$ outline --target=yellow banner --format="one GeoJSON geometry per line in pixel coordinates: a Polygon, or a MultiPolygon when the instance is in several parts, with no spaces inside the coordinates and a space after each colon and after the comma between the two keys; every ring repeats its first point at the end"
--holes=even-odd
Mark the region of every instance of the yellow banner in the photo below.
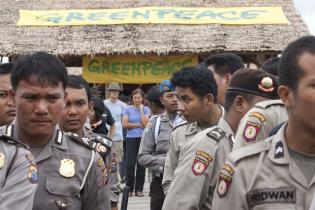
{"type": "Polygon", "coordinates": [[[83,59],[83,76],[88,82],[93,83],[107,83],[114,82],[136,84],[154,83],[158,83],[162,81],[171,77],[172,73],[176,71],[185,66],[194,65],[198,63],[198,59],[197,56],[117,56],[113,57],[93,57],[95,58],[85,57],[83,59]]]}
{"type": "Polygon", "coordinates": [[[53,26],[76,25],[98,25],[121,24],[202,24],[213,24],[211,23],[239,25],[250,24],[287,24],[288,21],[281,7],[240,7],[218,8],[202,8],[198,7],[194,8],[183,7],[142,7],[140,8],[108,9],[72,10],[49,10],[45,11],[31,10],[20,10],[20,18],[17,24],[23,26],[53,26]]]}

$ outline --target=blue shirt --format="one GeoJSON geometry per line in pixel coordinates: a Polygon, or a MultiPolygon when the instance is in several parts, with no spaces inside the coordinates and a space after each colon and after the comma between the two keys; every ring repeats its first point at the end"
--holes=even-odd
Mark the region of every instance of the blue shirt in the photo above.
{"type": "MultiPolygon", "coordinates": [[[[132,106],[128,106],[124,109],[123,116],[128,116],[128,123],[136,123],[140,124],[141,122],[141,116],[140,109],[137,108],[131,105],[132,106]]],[[[127,129],[127,137],[130,138],[141,138],[144,130],[143,128],[134,128],[132,129],[127,129]]],[[[149,116],[150,113],[150,109],[146,106],[144,106],[143,112],[144,110],[144,115],[149,116]]]]}
{"type": "Polygon", "coordinates": [[[111,99],[106,99],[104,102],[105,106],[109,109],[115,121],[115,131],[113,137],[113,141],[121,141],[123,140],[123,136],[122,121],[123,111],[126,106],[127,105],[123,102],[119,100],[117,102],[113,103],[109,100],[111,99]]]}

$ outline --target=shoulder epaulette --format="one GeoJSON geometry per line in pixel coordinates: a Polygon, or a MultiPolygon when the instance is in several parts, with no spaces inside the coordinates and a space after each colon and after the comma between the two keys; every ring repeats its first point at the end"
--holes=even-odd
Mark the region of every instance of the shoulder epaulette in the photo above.
{"type": "Polygon", "coordinates": [[[254,107],[261,108],[265,109],[271,106],[284,106],[283,102],[279,99],[277,100],[268,100],[257,103],[254,107]]]}
{"type": "Polygon", "coordinates": [[[82,138],[80,138],[77,134],[69,132],[69,133],[66,134],[69,138],[71,140],[78,144],[79,144],[86,147],[86,148],[94,150],[94,148],[90,145],[89,144],[84,142],[82,138]]]}
{"type": "Polygon", "coordinates": [[[107,136],[103,134],[94,133],[94,138],[93,140],[98,143],[100,143],[108,148],[111,148],[112,146],[112,139],[107,136]]]}
{"type": "Polygon", "coordinates": [[[173,131],[180,127],[181,127],[188,124],[188,122],[186,122],[181,124],[180,124],[174,127],[173,126],[173,131]]]}
{"type": "Polygon", "coordinates": [[[18,140],[10,136],[5,135],[1,135],[0,138],[0,140],[7,141],[5,142],[9,143],[19,146],[23,147],[27,149],[29,149],[29,146],[18,140]]]}
{"type": "Polygon", "coordinates": [[[219,128],[220,127],[215,127],[215,128],[208,132],[207,131],[207,136],[208,136],[212,139],[218,142],[225,136],[226,132],[219,128]]]}
{"type": "Polygon", "coordinates": [[[233,163],[237,164],[237,162],[243,159],[260,153],[265,151],[269,150],[270,146],[271,138],[264,140],[247,146],[239,149],[230,153],[229,157],[233,163]]]}

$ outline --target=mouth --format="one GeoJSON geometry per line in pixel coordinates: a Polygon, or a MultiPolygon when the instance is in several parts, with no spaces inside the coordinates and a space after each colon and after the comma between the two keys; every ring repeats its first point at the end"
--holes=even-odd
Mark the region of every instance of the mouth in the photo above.
{"type": "Polygon", "coordinates": [[[15,110],[11,110],[6,113],[10,116],[16,116],[16,111],[15,110]]]}
{"type": "Polygon", "coordinates": [[[65,121],[70,125],[75,125],[81,122],[80,121],[79,119],[69,119],[65,121]]]}

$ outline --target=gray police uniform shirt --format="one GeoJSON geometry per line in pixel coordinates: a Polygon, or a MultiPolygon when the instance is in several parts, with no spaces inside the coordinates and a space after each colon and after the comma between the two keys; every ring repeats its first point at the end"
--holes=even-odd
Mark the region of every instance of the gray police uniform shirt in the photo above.
{"type": "MultiPolygon", "coordinates": [[[[83,143],[82,139],[78,138],[76,134],[64,133],[58,129],[56,129],[52,137],[46,146],[42,150],[35,159],[35,161],[38,167],[39,177],[38,187],[36,192],[33,206],[33,210],[40,210],[44,209],[55,210],[59,210],[63,209],[70,210],[110,210],[109,190],[106,183],[107,171],[104,162],[97,152],[83,143]]],[[[14,132],[14,136],[16,136],[17,132],[14,132]]]]}
{"type": "Polygon", "coordinates": [[[233,151],[245,146],[267,138],[269,137],[269,134],[273,128],[288,120],[287,110],[282,101],[280,100],[267,100],[258,103],[245,114],[239,124],[237,132],[235,138],[235,142],[233,147],[233,151]]]}
{"type": "MultiPolygon", "coordinates": [[[[192,139],[195,135],[196,134],[202,130],[213,126],[215,125],[203,126],[199,126],[197,122],[192,122],[194,123],[186,123],[182,124],[177,127],[175,127],[171,135],[170,140],[170,145],[166,158],[164,168],[163,179],[162,184],[165,195],[166,194],[168,190],[170,184],[173,178],[174,174],[174,172],[178,164],[178,159],[181,151],[184,145],[192,139]]],[[[224,109],[221,105],[220,107],[221,111],[221,118],[224,114],[224,109]]]]}
{"type": "MultiPolygon", "coordinates": [[[[113,202],[117,203],[119,200],[119,195],[120,191],[119,186],[118,172],[117,167],[118,163],[114,161],[112,161],[112,156],[109,152],[106,156],[104,161],[106,166],[107,172],[108,185],[110,190],[110,201],[113,202]]],[[[85,142],[85,143],[89,144],[89,140],[94,142],[96,136],[94,135],[98,135],[97,133],[93,133],[89,125],[85,125],[83,128],[83,138],[85,142]]],[[[96,143],[95,146],[95,151],[99,152],[100,154],[101,150],[100,152],[96,143]]]]}
{"type": "Polygon", "coordinates": [[[309,209],[315,190],[315,175],[310,183],[308,182],[297,164],[292,159],[290,155],[284,134],[286,123],[275,135],[267,139],[245,147],[233,152],[229,154],[224,168],[221,169],[213,201],[213,208],[216,210],[225,210],[230,209],[241,210],[251,210],[268,209],[287,210],[291,209],[302,210],[309,209]]]}
{"type": "Polygon", "coordinates": [[[31,210],[33,207],[33,202],[37,186],[38,176],[37,168],[32,155],[28,150],[13,142],[6,142],[5,137],[1,136],[0,139],[0,210],[31,210]]]}
{"type": "Polygon", "coordinates": [[[153,170],[155,176],[161,177],[163,170],[167,153],[169,148],[170,136],[172,132],[174,124],[174,119],[170,119],[167,113],[164,113],[160,115],[155,115],[150,118],[150,122],[147,125],[144,131],[141,141],[138,156],[138,163],[143,166],[152,170],[153,170]]]}
{"type": "Polygon", "coordinates": [[[226,121],[221,117],[217,126],[212,127],[204,130],[195,135],[192,139],[184,145],[180,153],[178,166],[175,170],[173,179],[167,192],[163,205],[163,210],[201,209],[212,209],[211,206],[213,194],[220,170],[222,168],[227,156],[232,151],[234,133],[226,121]]]}

